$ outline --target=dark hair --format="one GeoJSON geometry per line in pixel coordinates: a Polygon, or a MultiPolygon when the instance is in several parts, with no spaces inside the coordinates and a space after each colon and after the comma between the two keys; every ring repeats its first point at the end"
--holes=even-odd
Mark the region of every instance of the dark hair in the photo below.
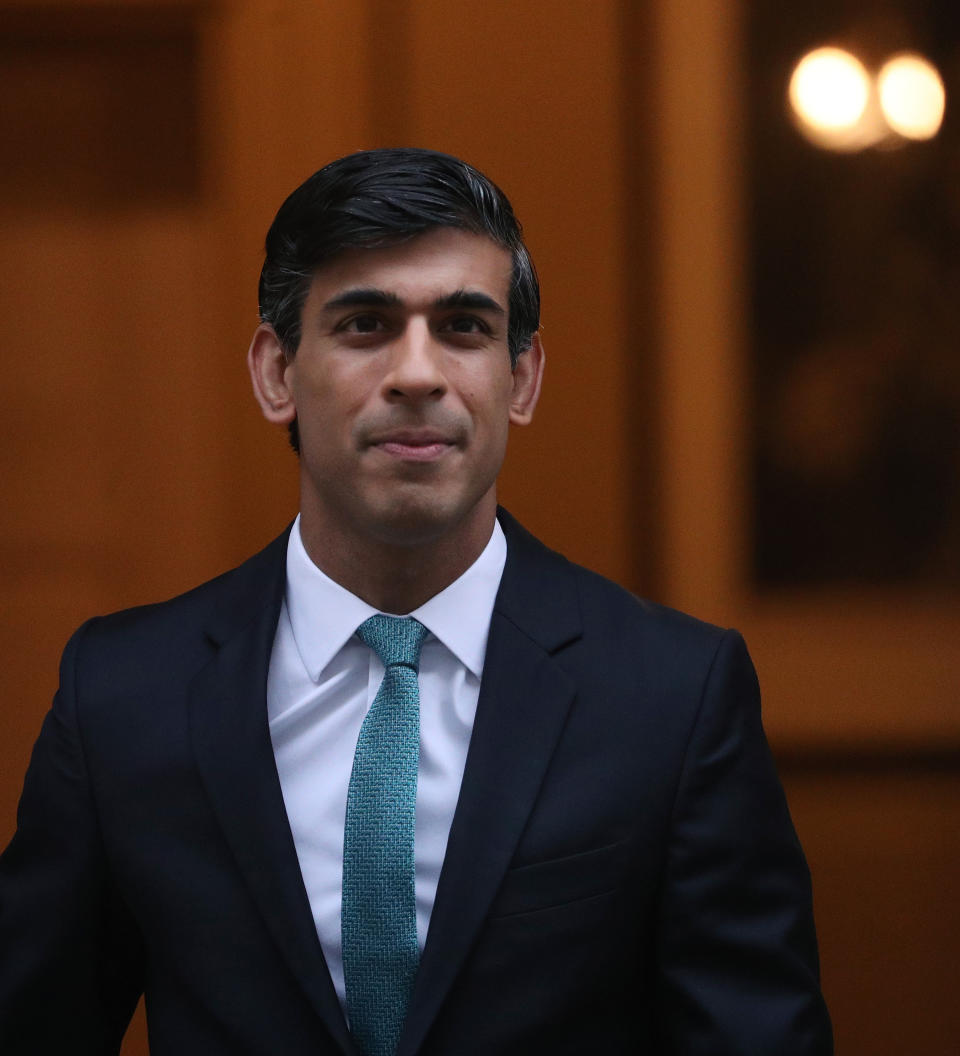
{"type": "MultiPolygon", "coordinates": [[[[439,152],[413,148],[364,150],[333,161],[312,175],[286,198],[266,235],[266,255],[259,282],[259,312],[261,320],[271,325],[287,355],[293,358],[301,340],[301,313],[314,273],[347,249],[394,246],[436,227],[453,227],[484,235],[512,253],[512,272],[508,305],[508,347],[512,367],[527,348],[539,326],[540,294],[536,271],[522,237],[521,227],[505,194],[494,183],[466,162],[439,152]]],[[[295,420],[291,425],[291,444],[298,450],[295,420]]]]}

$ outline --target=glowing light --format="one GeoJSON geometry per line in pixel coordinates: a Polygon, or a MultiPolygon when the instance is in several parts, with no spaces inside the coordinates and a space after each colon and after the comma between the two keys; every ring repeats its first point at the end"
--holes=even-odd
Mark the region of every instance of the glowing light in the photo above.
{"type": "Polygon", "coordinates": [[[879,99],[884,118],[892,130],[907,138],[917,140],[929,139],[936,135],[942,123],[945,107],[945,89],[939,73],[935,67],[920,55],[905,53],[893,57],[884,64],[878,76],[879,99]]]}
{"type": "Polygon", "coordinates": [[[799,61],[792,74],[789,87],[790,102],[805,131],[812,132],[816,136],[842,136],[854,133],[865,114],[870,96],[870,79],[862,63],[852,54],[836,47],[823,47],[810,52],[799,61]]]}

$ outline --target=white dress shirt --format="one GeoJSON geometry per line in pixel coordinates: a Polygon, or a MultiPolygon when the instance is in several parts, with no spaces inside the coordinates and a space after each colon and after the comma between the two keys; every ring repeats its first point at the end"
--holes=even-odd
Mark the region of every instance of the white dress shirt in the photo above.
{"type": "MultiPolygon", "coordinates": [[[[286,593],[271,654],[267,691],[269,727],[286,809],[320,942],[341,1004],[345,1001],[341,947],[341,904],[343,837],[348,786],[360,727],[383,679],[384,667],[375,653],[354,635],[360,624],[378,611],[325,575],[310,559],[303,545],[298,516],[288,541],[286,593]]],[[[471,567],[454,582],[412,613],[428,630],[422,649],[419,672],[421,729],[415,828],[415,878],[418,940],[422,952],[459,792],[475,715],[491,617],[506,558],[506,541],[497,522],[487,546],[471,567]]]]}

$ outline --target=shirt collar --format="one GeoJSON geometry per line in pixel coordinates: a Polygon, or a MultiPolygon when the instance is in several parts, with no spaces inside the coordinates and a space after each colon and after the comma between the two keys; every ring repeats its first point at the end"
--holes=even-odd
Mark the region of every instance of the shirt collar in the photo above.
{"type": "MultiPolygon", "coordinates": [[[[290,533],[287,550],[286,604],[293,634],[304,667],[314,682],[319,681],[323,671],[349,640],[361,623],[378,611],[329,577],[312,562],[302,543],[299,514],[290,533]]],[[[496,521],[490,539],[475,562],[456,580],[411,613],[477,678],[481,677],[493,607],[506,560],[507,546],[500,524],[496,521]]]]}

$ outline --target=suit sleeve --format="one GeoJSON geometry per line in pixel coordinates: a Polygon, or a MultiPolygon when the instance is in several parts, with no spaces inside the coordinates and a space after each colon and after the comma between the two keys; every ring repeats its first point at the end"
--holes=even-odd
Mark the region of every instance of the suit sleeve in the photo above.
{"type": "Polygon", "coordinates": [[[705,683],[697,717],[692,729],[675,800],[657,936],[661,1049],[671,1056],[828,1056],[833,1052],[831,1024],[821,995],[809,873],[761,725],[759,687],[742,638],[735,632],[724,634],[705,683]]]}
{"type": "Polygon", "coordinates": [[[116,1053],[141,989],[141,958],[136,930],[111,884],[86,765],[78,719],[78,665],[86,624],[69,642],[62,661],[60,687],[34,749],[18,810],[16,835],[0,859],[0,1051],[6,1056],[44,1056],[66,1052],[88,1056],[116,1053]]]}

